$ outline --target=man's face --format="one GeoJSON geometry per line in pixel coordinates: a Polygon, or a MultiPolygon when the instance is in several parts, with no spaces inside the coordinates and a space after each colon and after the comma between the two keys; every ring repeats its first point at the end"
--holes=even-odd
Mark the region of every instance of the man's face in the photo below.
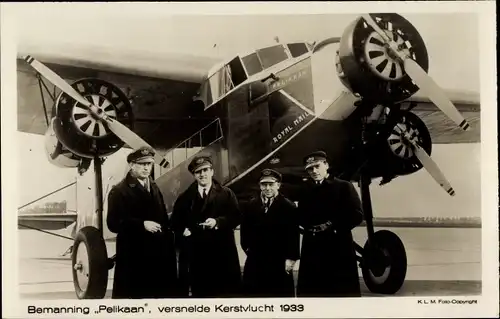
{"type": "Polygon", "coordinates": [[[269,198],[271,198],[277,196],[280,187],[280,183],[276,182],[265,181],[260,183],[260,188],[262,193],[264,197],[269,198]]]}
{"type": "Polygon", "coordinates": [[[212,179],[214,172],[212,168],[211,167],[207,167],[197,170],[194,174],[194,176],[198,184],[203,187],[208,185],[212,180],[212,179]]]}
{"type": "Polygon", "coordinates": [[[329,167],[327,162],[321,161],[311,166],[306,170],[310,176],[314,181],[320,181],[324,179],[326,177],[328,169],[329,167]]]}
{"type": "Polygon", "coordinates": [[[137,163],[133,162],[132,164],[131,162],[131,173],[133,177],[140,179],[145,179],[149,177],[151,173],[153,166],[153,162],[145,162],[137,163]]]}

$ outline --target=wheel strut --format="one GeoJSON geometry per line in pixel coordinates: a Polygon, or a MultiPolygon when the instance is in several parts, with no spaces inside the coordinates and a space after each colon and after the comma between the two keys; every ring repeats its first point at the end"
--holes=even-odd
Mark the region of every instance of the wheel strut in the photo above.
{"type": "Polygon", "coordinates": [[[103,218],[103,197],[102,174],[102,159],[95,155],[94,160],[95,183],[96,208],[97,220],[98,225],[96,226],[99,230],[102,237],[103,235],[103,227],[104,223],[103,218]]]}
{"type": "Polygon", "coordinates": [[[365,219],[368,236],[368,241],[371,241],[374,235],[373,216],[371,200],[370,191],[369,187],[371,183],[371,178],[366,176],[365,174],[361,174],[359,183],[361,191],[361,195],[363,212],[365,219]]]}

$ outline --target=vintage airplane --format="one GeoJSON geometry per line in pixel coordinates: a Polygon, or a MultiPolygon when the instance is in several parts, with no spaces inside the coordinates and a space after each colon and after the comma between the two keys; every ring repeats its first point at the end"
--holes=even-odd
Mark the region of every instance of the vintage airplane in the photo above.
{"type": "Polygon", "coordinates": [[[103,216],[105,195],[102,174],[103,161],[121,149],[150,145],[158,151],[154,176],[170,208],[175,199],[193,180],[186,168],[192,155],[202,152],[214,157],[216,178],[235,192],[241,203],[257,191],[256,179],[261,169],[272,166],[283,174],[282,192],[293,199],[306,177],[302,161],[303,155],[320,148],[328,153],[332,175],[359,183],[368,236],[365,246],[355,243],[365,283],[371,291],[386,294],[396,293],[405,281],[407,262],[404,245],[397,235],[387,230],[374,231],[369,185],[373,179],[382,178],[381,185],[424,168],[449,195],[454,196],[454,190],[430,156],[433,142],[443,142],[446,138],[472,135],[458,135],[457,130],[477,130],[478,97],[452,96],[453,92],[444,93],[427,74],[429,62],[425,43],[413,25],[400,15],[391,13],[362,15],[348,26],[340,38],[329,38],[318,43],[303,42],[278,44],[242,54],[212,67],[201,81],[179,76],[166,76],[162,79],[121,70],[96,71],[103,65],[78,67],[40,61],[29,55],[23,56],[17,67],[27,73],[26,63],[37,71],[44,108],[47,100],[43,95],[44,77],[62,92],[51,94],[54,101],[50,121],[46,111],[46,146],[49,160],[60,167],[75,168],[82,174],[94,163],[95,178],[97,225],[80,228],[75,236],[72,260],[74,284],[78,298],[103,298],[106,292],[108,272],[113,266],[113,258],[108,257],[103,235],[103,216]],[[436,116],[436,107],[452,121],[440,116],[438,121],[425,124],[422,118],[431,113],[436,116]],[[458,109],[471,114],[470,123],[465,120],[458,109]]]}

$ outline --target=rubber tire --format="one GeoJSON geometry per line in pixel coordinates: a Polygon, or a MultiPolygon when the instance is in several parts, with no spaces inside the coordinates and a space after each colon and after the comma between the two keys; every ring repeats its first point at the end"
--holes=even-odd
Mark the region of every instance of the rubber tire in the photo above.
{"type": "MultiPolygon", "coordinates": [[[[374,233],[373,239],[373,243],[379,247],[386,249],[389,255],[391,269],[387,278],[382,284],[374,281],[367,262],[362,262],[362,273],[364,281],[368,289],[373,293],[388,294],[394,294],[400,289],[404,282],[407,270],[407,257],[403,243],[395,233],[387,230],[381,230],[374,233]]],[[[365,244],[363,257],[368,256],[367,252],[373,247],[372,244],[367,241],[365,244]]]]}
{"type": "Polygon", "coordinates": [[[78,299],[103,299],[106,293],[108,282],[108,274],[109,264],[105,242],[98,228],[87,226],[79,230],[74,240],[72,256],[72,271],[75,290],[78,299]],[[79,286],[77,276],[77,271],[73,268],[76,262],[78,246],[83,243],[86,247],[88,255],[89,277],[87,288],[84,292],[79,286]]]}

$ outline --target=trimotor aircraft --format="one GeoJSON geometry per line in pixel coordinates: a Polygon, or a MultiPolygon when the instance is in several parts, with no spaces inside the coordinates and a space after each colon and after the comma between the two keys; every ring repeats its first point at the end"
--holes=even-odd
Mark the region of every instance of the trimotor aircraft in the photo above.
{"type": "MultiPolygon", "coordinates": [[[[413,25],[400,15],[392,13],[362,14],[346,27],[342,35],[317,42],[280,43],[241,54],[213,66],[201,81],[172,76],[163,78],[141,75],[140,70],[113,68],[103,71],[103,67],[88,61],[51,63],[27,54],[19,57],[18,69],[28,73],[28,64],[36,71],[43,103],[46,122],[46,148],[49,161],[62,168],[76,168],[82,175],[94,164],[97,225],[81,227],[75,235],[72,254],[73,279],[78,299],[103,298],[106,292],[109,269],[113,268],[114,258],[108,256],[103,236],[106,189],[102,168],[103,163],[122,148],[134,149],[146,145],[156,148],[154,178],[164,195],[167,206],[171,208],[177,196],[194,181],[186,167],[193,155],[201,153],[211,155],[214,161],[215,177],[234,191],[242,204],[257,191],[257,176],[263,168],[274,168],[283,174],[282,192],[293,200],[307,176],[303,168],[303,157],[312,151],[323,150],[328,154],[331,175],[359,184],[368,237],[364,246],[354,243],[365,283],[371,291],[384,294],[395,294],[405,281],[407,260],[404,244],[396,234],[387,230],[374,231],[369,185],[373,179],[381,178],[381,185],[424,168],[450,196],[456,194],[451,185],[431,158],[432,144],[472,136],[458,131],[477,130],[478,98],[442,91],[428,75],[429,59],[425,43],[413,25]],[[54,102],[50,116],[47,111],[43,87],[54,102]],[[430,127],[422,120],[430,114],[437,118],[430,127]],[[54,93],[49,91],[44,78],[54,85],[54,93]],[[468,123],[458,109],[470,115],[468,123]]],[[[20,218],[23,223],[73,221],[78,212],[74,215],[20,218]]]]}

